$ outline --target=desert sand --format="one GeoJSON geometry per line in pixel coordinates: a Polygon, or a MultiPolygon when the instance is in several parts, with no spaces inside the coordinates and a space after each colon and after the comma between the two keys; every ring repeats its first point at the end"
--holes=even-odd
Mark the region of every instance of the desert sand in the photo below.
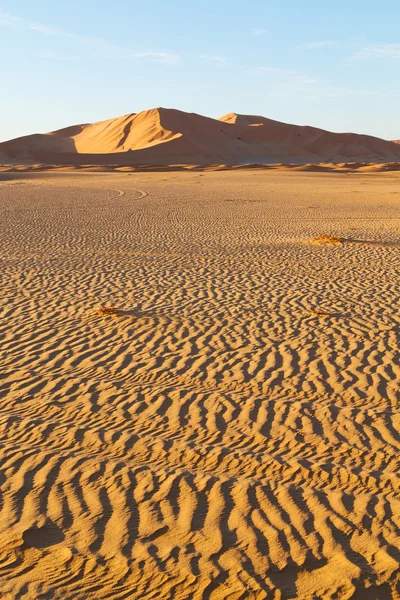
{"type": "Polygon", "coordinates": [[[290,163],[296,164],[358,162],[379,163],[400,161],[400,149],[398,144],[371,136],[351,133],[334,133],[313,127],[288,124],[259,116],[230,113],[217,120],[194,113],[160,107],[92,124],[81,124],[44,134],[29,135],[0,144],[0,163],[39,163],[55,165],[188,165],[226,165],[290,163]]]}
{"type": "Polygon", "coordinates": [[[399,525],[398,438],[400,179],[395,173],[306,172],[245,169],[226,171],[92,173],[0,172],[2,312],[1,440],[0,587],[1,599],[280,599],[345,599],[368,600],[399,598],[399,525]]]}

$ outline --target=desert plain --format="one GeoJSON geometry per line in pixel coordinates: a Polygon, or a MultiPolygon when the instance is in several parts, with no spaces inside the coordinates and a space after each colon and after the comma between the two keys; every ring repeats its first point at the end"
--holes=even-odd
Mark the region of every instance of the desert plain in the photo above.
{"type": "Polygon", "coordinates": [[[400,173],[316,172],[241,169],[234,171],[99,172],[0,172],[1,313],[0,580],[1,599],[64,599],[340,599],[373,600],[399,598],[399,515],[398,454],[400,203],[400,173]]]}

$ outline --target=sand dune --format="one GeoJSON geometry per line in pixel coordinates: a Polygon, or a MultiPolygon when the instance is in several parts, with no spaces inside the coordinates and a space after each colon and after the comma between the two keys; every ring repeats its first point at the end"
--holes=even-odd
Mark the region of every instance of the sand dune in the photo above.
{"type": "Polygon", "coordinates": [[[400,161],[400,150],[397,144],[374,137],[349,133],[338,134],[311,127],[296,126],[256,116],[238,115],[232,112],[218,120],[173,109],[157,108],[93,124],[77,125],[49,133],[26,136],[0,144],[0,155],[2,162],[36,162],[59,165],[73,164],[77,165],[186,164],[208,165],[212,164],[279,163],[308,163],[361,161],[376,162],[400,161]]]}
{"type": "MultiPolygon", "coordinates": [[[[396,174],[343,174],[242,170],[230,172],[79,174],[0,173],[2,268],[1,324],[2,362],[0,421],[1,448],[0,589],[2,598],[135,599],[379,599],[399,598],[398,393],[399,188],[396,174]],[[315,237],[337,235],[338,244],[314,244],[315,237]],[[99,314],[98,305],[115,309],[99,314]]],[[[144,127],[141,136],[151,144],[151,133],[144,127]]],[[[110,129],[109,145],[118,147],[110,129]]]]}

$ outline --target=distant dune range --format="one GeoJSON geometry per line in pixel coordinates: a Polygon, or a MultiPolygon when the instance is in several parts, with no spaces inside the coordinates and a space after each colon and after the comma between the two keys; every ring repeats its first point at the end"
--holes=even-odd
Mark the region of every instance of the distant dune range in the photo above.
{"type": "Polygon", "coordinates": [[[45,134],[35,134],[14,139],[0,144],[0,163],[7,164],[88,165],[189,165],[227,165],[293,163],[297,164],[354,162],[383,163],[400,161],[400,147],[397,143],[370,136],[351,133],[334,133],[313,127],[292,125],[257,116],[249,116],[232,113],[216,119],[172,109],[156,108],[92,124],[80,124],[45,134]]]}

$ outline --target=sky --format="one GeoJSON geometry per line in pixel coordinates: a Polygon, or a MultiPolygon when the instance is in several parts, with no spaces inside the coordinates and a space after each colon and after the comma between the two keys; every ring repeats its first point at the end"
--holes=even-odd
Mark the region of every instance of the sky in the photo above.
{"type": "Polygon", "coordinates": [[[0,141],[31,133],[52,131],[72,124],[93,122],[160,106],[195,112],[216,118],[230,112],[260,115],[285,122],[319,127],[337,132],[350,131],[392,139],[400,139],[400,0],[387,0],[381,3],[369,0],[337,0],[332,3],[319,0],[241,0],[184,0],[64,0],[0,0],[0,50],[3,57],[0,74],[0,141]]]}

